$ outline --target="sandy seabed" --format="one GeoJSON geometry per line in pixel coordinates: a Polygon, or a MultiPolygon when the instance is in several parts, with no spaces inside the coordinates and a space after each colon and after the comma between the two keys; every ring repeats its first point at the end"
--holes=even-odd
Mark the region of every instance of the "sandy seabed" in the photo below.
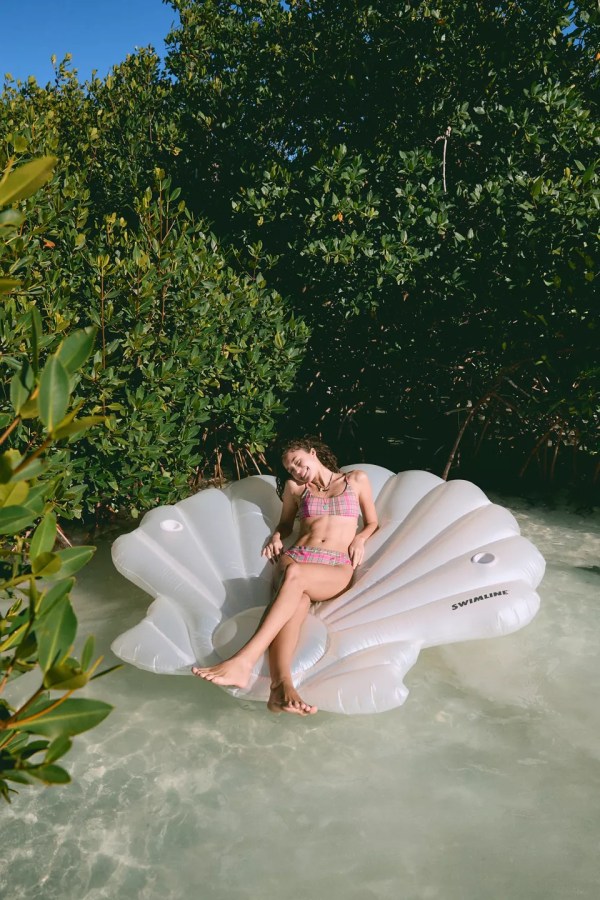
{"type": "MultiPolygon", "coordinates": [[[[532,507],[522,500],[502,498],[548,561],[540,612],[528,628],[508,637],[424,650],[405,680],[410,692],[404,707],[376,716],[346,717],[321,712],[315,717],[271,716],[263,704],[241,703],[199,679],[155,675],[127,667],[90,685],[87,694],[111,702],[116,708],[98,728],[77,738],[65,762],[74,784],[61,788],[22,788],[10,807],[2,808],[0,896],[16,900],[222,900],[389,900],[569,900],[598,897],[600,816],[600,672],[597,647],[600,630],[600,522],[598,517],[532,507]]],[[[81,574],[72,599],[80,622],[79,643],[92,632],[109,665],[115,661],[108,647],[115,636],[141,619],[150,600],[112,569],[109,543],[101,543],[93,561],[81,574]]]]}

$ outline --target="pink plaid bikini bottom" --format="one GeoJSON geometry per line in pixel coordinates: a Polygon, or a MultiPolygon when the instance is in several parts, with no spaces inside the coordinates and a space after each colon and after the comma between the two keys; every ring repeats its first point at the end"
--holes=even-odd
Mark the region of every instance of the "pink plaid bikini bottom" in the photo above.
{"type": "Polygon", "coordinates": [[[339,551],[307,546],[295,545],[284,551],[284,555],[299,563],[320,564],[337,566],[342,565],[352,565],[352,561],[346,553],[339,551]]]}

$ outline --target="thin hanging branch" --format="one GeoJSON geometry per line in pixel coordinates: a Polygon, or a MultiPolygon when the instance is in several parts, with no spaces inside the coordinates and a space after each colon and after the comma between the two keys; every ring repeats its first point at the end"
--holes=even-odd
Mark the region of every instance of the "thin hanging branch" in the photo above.
{"type": "Polygon", "coordinates": [[[57,531],[58,537],[60,541],[65,547],[70,548],[73,546],[69,539],[61,527],[57,523],[57,531]]]}
{"type": "Polygon", "coordinates": [[[479,409],[489,401],[492,390],[483,395],[472,407],[459,431],[443,472],[441,477],[446,481],[451,468],[457,451],[461,441],[468,426],[479,409]]]}
{"type": "Polygon", "coordinates": [[[258,474],[261,474],[261,470],[259,466],[251,452],[247,449],[246,448],[246,452],[251,461],[255,467],[257,471],[258,474]]]}
{"type": "Polygon", "coordinates": [[[4,443],[5,440],[9,437],[11,433],[17,426],[21,420],[20,416],[17,416],[6,430],[0,437],[0,444],[4,443]]]}
{"type": "Polygon", "coordinates": [[[448,192],[447,191],[446,176],[446,162],[447,148],[448,140],[451,134],[452,129],[450,125],[446,128],[444,135],[440,135],[435,139],[434,144],[440,140],[444,140],[443,155],[443,185],[444,193],[448,192]]]}

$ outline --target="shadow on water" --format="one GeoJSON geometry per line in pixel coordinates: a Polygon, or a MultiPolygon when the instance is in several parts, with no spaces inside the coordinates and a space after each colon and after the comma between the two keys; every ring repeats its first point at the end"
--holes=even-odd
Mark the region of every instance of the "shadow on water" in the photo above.
{"type": "Polygon", "coordinates": [[[593,573],[599,575],[600,575],[600,566],[595,565],[591,565],[589,566],[577,566],[577,568],[587,572],[593,573]]]}

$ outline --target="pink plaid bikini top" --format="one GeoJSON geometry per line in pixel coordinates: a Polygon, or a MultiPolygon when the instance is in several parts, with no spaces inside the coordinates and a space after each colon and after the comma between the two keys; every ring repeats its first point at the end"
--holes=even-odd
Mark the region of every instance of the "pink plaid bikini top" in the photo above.
{"type": "Polygon", "coordinates": [[[322,497],[311,494],[307,486],[301,497],[298,513],[300,519],[324,516],[338,516],[358,518],[361,512],[357,495],[349,484],[346,475],[346,484],[341,494],[330,497],[322,497]]]}

